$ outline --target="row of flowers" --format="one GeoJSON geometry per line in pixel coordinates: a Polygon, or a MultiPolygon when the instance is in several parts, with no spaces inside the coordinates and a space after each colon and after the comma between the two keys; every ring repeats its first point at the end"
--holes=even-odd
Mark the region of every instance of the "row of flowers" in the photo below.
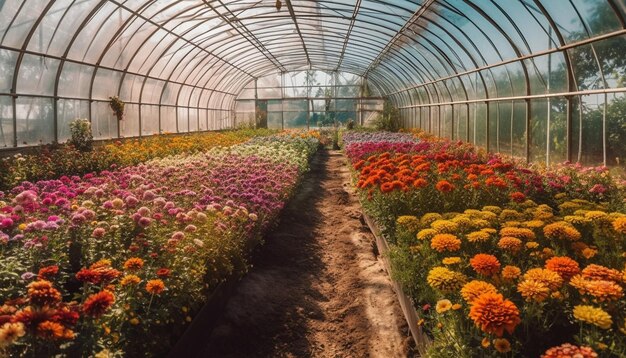
{"type": "Polygon", "coordinates": [[[0,196],[0,296],[5,300],[0,308],[0,355],[67,356],[117,355],[140,356],[166,354],[210,294],[225,279],[245,272],[248,266],[247,254],[260,240],[264,232],[275,222],[280,211],[293,193],[319,143],[313,135],[281,135],[253,139],[245,143],[228,147],[218,146],[200,154],[172,156],[117,170],[32,183],[25,182],[0,196]]]}
{"type": "Polygon", "coordinates": [[[254,136],[272,134],[272,131],[264,130],[248,130],[196,133],[181,135],[165,134],[114,142],[96,147],[89,151],[81,151],[70,144],[52,145],[35,148],[31,154],[20,154],[0,159],[0,190],[8,190],[23,181],[33,181],[55,179],[63,175],[79,175],[104,170],[112,170],[122,167],[136,165],[149,160],[184,153],[194,153],[204,151],[217,146],[229,146],[244,142],[254,136]]]}
{"type": "Polygon", "coordinates": [[[540,171],[515,162],[481,152],[468,144],[437,140],[418,140],[414,134],[376,134],[376,142],[390,138],[387,144],[368,143],[368,133],[344,135],[345,149],[353,164],[355,181],[365,208],[381,226],[391,245],[390,255],[394,277],[414,300],[422,318],[419,323],[433,341],[427,352],[434,357],[457,357],[484,356],[569,357],[626,356],[626,301],[623,296],[626,285],[626,217],[624,213],[623,184],[611,177],[605,168],[586,169],[569,166],[540,171]],[[382,151],[354,151],[366,145],[373,148],[390,147],[382,151]],[[410,142],[409,135],[415,143],[408,147],[398,137],[410,142]]]}

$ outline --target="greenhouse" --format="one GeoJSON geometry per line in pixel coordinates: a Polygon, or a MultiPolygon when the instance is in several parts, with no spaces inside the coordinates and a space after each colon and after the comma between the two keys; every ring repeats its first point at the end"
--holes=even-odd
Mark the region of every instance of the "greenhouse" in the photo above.
{"type": "Polygon", "coordinates": [[[0,0],[0,357],[582,357],[626,357],[626,0],[366,0],[342,1],[261,0],[0,0]]]}

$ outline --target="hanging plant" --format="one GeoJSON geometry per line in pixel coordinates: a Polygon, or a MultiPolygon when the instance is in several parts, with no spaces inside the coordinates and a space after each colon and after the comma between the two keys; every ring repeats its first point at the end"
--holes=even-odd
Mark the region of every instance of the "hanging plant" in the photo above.
{"type": "Polygon", "coordinates": [[[110,107],[113,111],[115,116],[117,117],[118,121],[122,121],[124,118],[124,112],[125,104],[119,97],[115,96],[111,97],[108,98],[110,99],[109,104],[110,107]]]}

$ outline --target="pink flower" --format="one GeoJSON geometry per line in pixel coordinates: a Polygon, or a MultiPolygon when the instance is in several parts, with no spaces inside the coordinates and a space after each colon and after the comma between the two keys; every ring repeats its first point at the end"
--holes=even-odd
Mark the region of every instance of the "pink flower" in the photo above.
{"type": "Polygon", "coordinates": [[[100,238],[104,236],[106,232],[104,228],[99,227],[93,230],[92,236],[96,238],[100,238]]]}

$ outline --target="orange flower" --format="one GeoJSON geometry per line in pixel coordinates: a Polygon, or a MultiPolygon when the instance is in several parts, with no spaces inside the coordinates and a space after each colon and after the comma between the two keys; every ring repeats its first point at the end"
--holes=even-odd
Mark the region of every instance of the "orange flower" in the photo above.
{"type": "Polygon", "coordinates": [[[470,263],[473,269],[479,274],[487,276],[497,274],[501,266],[499,260],[495,256],[487,254],[476,254],[471,260],[470,258],[470,263]]]}
{"type": "Polygon", "coordinates": [[[619,233],[625,235],[626,235],[626,217],[620,217],[616,219],[615,219],[612,224],[614,230],[619,233]]]}
{"type": "Polygon", "coordinates": [[[30,283],[28,286],[28,296],[31,302],[36,305],[43,306],[51,305],[57,303],[61,301],[61,295],[59,291],[55,289],[49,281],[44,280],[41,280],[30,283]]]}
{"type": "Polygon", "coordinates": [[[520,239],[531,240],[535,240],[536,236],[532,230],[526,228],[510,227],[505,227],[500,230],[500,237],[514,237],[520,239]]]}
{"type": "Polygon", "coordinates": [[[558,222],[546,225],[543,229],[544,235],[549,239],[563,239],[571,241],[576,241],[580,239],[581,235],[579,231],[574,227],[570,224],[564,221],[558,222]]]}
{"type": "Polygon", "coordinates": [[[543,302],[550,294],[550,290],[547,285],[541,282],[534,280],[524,280],[517,285],[517,290],[525,300],[529,302],[533,301],[538,302],[543,302]]]}
{"type": "Polygon", "coordinates": [[[590,264],[582,270],[582,274],[584,278],[591,280],[605,280],[609,281],[620,282],[622,277],[620,271],[603,266],[594,264],[590,264]]]}
{"type": "Polygon", "coordinates": [[[53,265],[51,266],[44,267],[39,269],[38,275],[38,279],[41,280],[49,280],[53,277],[56,276],[59,270],[59,266],[53,265]]]}
{"type": "Polygon", "coordinates": [[[416,188],[420,188],[424,187],[428,185],[428,183],[425,179],[419,178],[413,181],[413,186],[416,188]]]}
{"type": "Polygon", "coordinates": [[[549,270],[558,273],[564,280],[568,280],[572,277],[580,272],[579,264],[574,260],[566,256],[561,257],[553,257],[547,260],[545,266],[549,270]]]}
{"type": "Polygon", "coordinates": [[[36,332],[37,336],[41,337],[45,339],[60,339],[64,338],[65,328],[62,324],[47,320],[42,322],[37,325],[36,332]]]}
{"type": "Polygon", "coordinates": [[[394,189],[394,185],[390,182],[385,182],[380,186],[380,190],[384,193],[388,193],[392,191],[394,189]]]}
{"type": "Polygon", "coordinates": [[[115,296],[110,292],[105,290],[94,294],[90,295],[85,301],[83,305],[83,310],[87,316],[88,315],[97,318],[103,315],[112,306],[115,301],[115,296]]]}
{"type": "Polygon", "coordinates": [[[502,278],[505,280],[511,281],[516,279],[521,275],[521,271],[519,267],[510,265],[506,265],[502,270],[502,278]]]}
{"type": "Polygon", "coordinates": [[[123,286],[127,286],[131,285],[133,286],[138,284],[141,280],[138,276],[130,274],[125,276],[121,279],[120,284],[123,286]]]}
{"type": "Polygon", "coordinates": [[[163,292],[165,288],[165,286],[162,280],[158,279],[154,279],[147,282],[146,287],[146,291],[151,294],[159,294],[163,292]]]}
{"type": "Polygon", "coordinates": [[[570,284],[578,290],[580,294],[585,294],[590,295],[600,302],[618,300],[624,296],[622,287],[614,282],[605,280],[591,279],[592,280],[585,279],[583,275],[576,275],[570,279],[570,284]]]}
{"type": "Polygon", "coordinates": [[[431,248],[439,252],[449,251],[453,252],[459,250],[461,246],[461,241],[455,235],[449,234],[436,234],[431,241],[431,248]]]}
{"type": "Polygon", "coordinates": [[[132,257],[134,258],[129,258],[123,265],[125,269],[131,271],[135,271],[139,270],[144,266],[144,262],[143,259],[136,257],[132,257]]]}
{"type": "Polygon", "coordinates": [[[502,237],[498,242],[497,246],[502,249],[505,250],[509,251],[513,253],[516,253],[520,251],[522,247],[522,242],[520,239],[513,237],[502,237]]]}
{"type": "Polygon", "coordinates": [[[503,295],[495,293],[485,293],[474,300],[471,306],[469,316],[482,331],[489,334],[494,334],[498,337],[502,336],[505,330],[511,335],[516,327],[521,321],[519,311],[513,302],[504,299],[503,295]]]}
{"type": "Polygon", "coordinates": [[[510,342],[506,339],[502,338],[498,339],[495,339],[493,343],[494,343],[494,348],[500,353],[507,353],[511,351],[511,346],[510,342]]]}
{"type": "Polygon", "coordinates": [[[534,268],[527,271],[524,275],[524,280],[532,280],[540,282],[547,286],[550,290],[554,291],[561,287],[563,280],[559,274],[555,272],[546,269],[538,268],[534,268]]]}
{"type": "Polygon", "coordinates": [[[453,191],[455,188],[455,186],[449,182],[445,180],[440,180],[436,185],[436,189],[441,192],[443,192],[445,193],[453,191]]]}
{"type": "Polygon", "coordinates": [[[484,281],[477,280],[473,280],[463,286],[461,290],[461,295],[465,301],[471,304],[476,298],[485,293],[497,293],[496,287],[489,283],[484,281]]]}

